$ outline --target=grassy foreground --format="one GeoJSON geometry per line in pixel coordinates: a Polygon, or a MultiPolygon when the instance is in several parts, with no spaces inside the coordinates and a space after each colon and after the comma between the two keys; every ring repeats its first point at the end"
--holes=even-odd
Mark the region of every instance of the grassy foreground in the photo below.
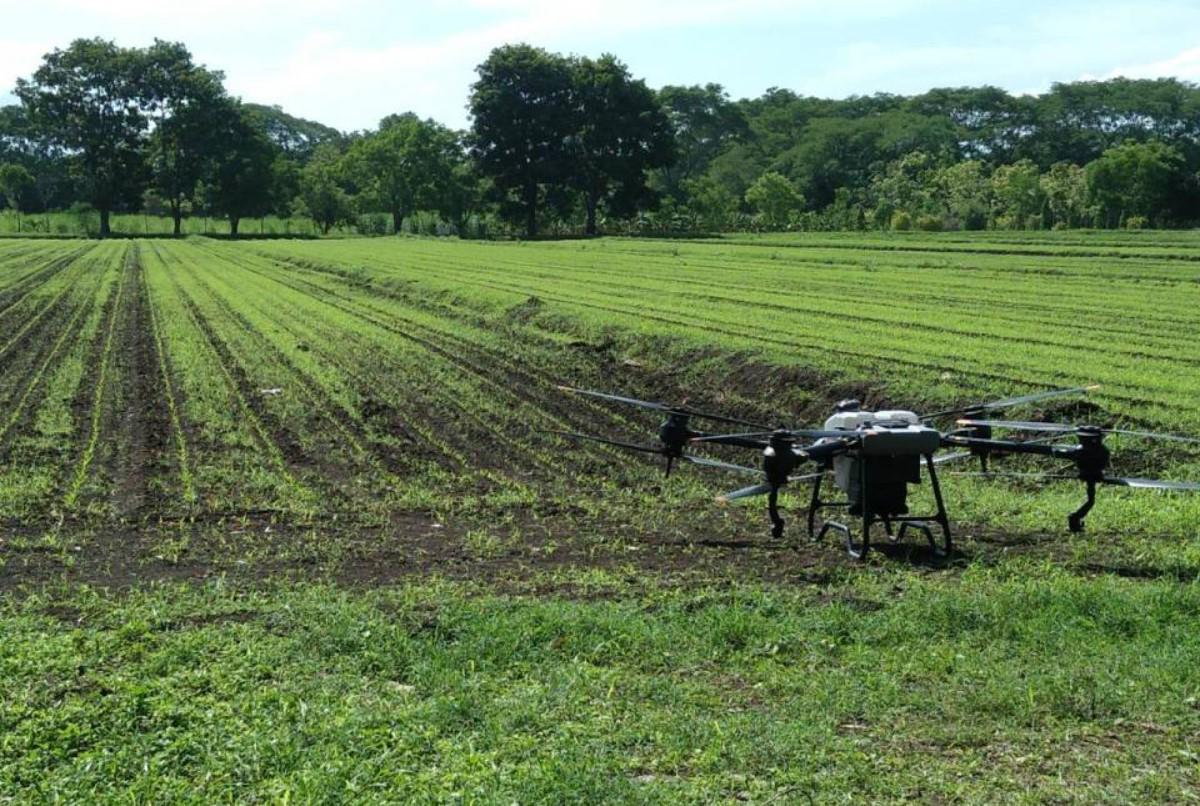
{"type": "Polygon", "coordinates": [[[1200,676],[1200,588],[1168,582],[1079,577],[1037,566],[929,577],[893,570],[848,573],[805,590],[737,586],[649,590],[624,575],[593,572],[555,580],[568,595],[532,596],[433,581],[365,593],[308,584],[242,591],[223,584],[155,587],[116,597],[79,587],[4,604],[0,625],[0,801],[383,802],[811,802],[906,799],[1028,802],[1186,800],[1197,797],[1200,676]]]}

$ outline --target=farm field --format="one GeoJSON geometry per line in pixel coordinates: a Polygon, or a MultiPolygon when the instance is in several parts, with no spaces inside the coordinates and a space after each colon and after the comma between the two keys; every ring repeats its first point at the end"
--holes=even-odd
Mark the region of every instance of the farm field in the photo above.
{"type": "MultiPolygon", "coordinates": [[[[1191,799],[1200,794],[1197,638],[1200,497],[1103,489],[1084,535],[1067,535],[1065,517],[1083,499],[1079,484],[986,480],[948,472],[943,481],[960,551],[943,564],[904,544],[858,566],[836,544],[810,545],[797,526],[801,493],[785,497],[790,533],[772,542],[761,503],[717,509],[712,495],[743,485],[743,477],[687,467],[665,480],[655,462],[554,436],[559,429],[650,441],[654,417],[561,393],[560,383],[706,407],[755,421],[819,424],[840,397],[920,411],[1047,388],[1100,383],[1097,393],[1009,413],[1200,434],[1200,238],[1189,232],[737,236],[703,241],[622,240],[492,243],[415,239],[285,241],[0,239],[0,597],[0,798],[132,798],[458,800],[808,801],[852,793],[879,799],[1191,799]]],[[[1200,480],[1200,452],[1183,446],[1111,439],[1120,474],[1200,480]]],[[[753,464],[753,456],[719,448],[711,456],[753,464]]],[[[1025,472],[1040,466],[1006,459],[1004,468],[1025,472]]]]}

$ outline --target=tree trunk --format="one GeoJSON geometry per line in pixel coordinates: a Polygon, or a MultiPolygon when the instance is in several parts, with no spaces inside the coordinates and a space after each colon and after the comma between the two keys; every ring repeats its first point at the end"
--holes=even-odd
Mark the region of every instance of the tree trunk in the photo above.
{"type": "Polygon", "coordinates": [[[173,235],[177,237],[181,235],[182,210],[177,208],[172,211],[173,223],[173,235]]]}
{"type": "Polygon", "coordinates": [[[107,237],[111,234],[110,223],[110,210],[106,207],[99,208],[100,218],[99,236],[102,238],[107,237]]]}
{"type": "Polygon", "coordinates": [[[236,237],[238,234],[238,229],[240,220],[239,216],[229,215],[230,229],[230,233],[231,237],[236,237]]]}
{"type": "Polygon", "coordinates": [[[585,232],[587,236],[597,236],[596,216],[598,201],[593,194],[588,193],[586,200],[586,227],[585,232]]]}
{"type": "Polygon", "coordinates": [[[403,212],[396,210],[392,210],[393,228],[393,233],[398,236],[401,232],[404,216],[403,212]]]}
{"type": "Polygon", "coordinates": [[[537,186],[534,184],[526,188],[525,194],[526,216],[526,234],[528,238],[534,238],[537,234],[537,186]]]}

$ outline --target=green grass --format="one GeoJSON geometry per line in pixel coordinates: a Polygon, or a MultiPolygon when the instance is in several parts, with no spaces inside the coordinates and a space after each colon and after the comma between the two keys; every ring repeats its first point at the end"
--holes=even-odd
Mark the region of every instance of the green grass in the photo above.
{"type": "MultiPolygon", "coordinates": [[[[686,467],[665,481],[656,462],[554,437],[553,428],[653,441],[654,416],[561,394],[559,382],[678,401],[759,421],[817,425],[839,396],[924,410],[1059,385],[1104,384],[1091,399],[1009,412],[1200,433],[1200,265],[1195,232],[739,235],[700,242],[621,240],[492,244],[416,239],[289,241],[0,239],[0,689],[0,801],[506,802],[1181,801],[1197,798],[1199,497],[1104,489],[1083,536],[1067,536],[1064,517],[1083,499],[1078,484],[942,478],[961,554],[934,568],[902,550],[856,565],[835,544],[809,545],[796,528],[805,490],[785,495],[790,539],[771,544],[759,503],[718,509],[710,499],[745,480],[686,467]]],[[[1113,438],[1118,473],[1200,479],[1200,452],[1113,438]]],[[[754,456],[719,448],[712,455],[753,464],[754,456]]],[[[1047,467],[1034,461],[1007,461],[1014,471],[1047,467]]]]}
{"type": "Polygon", "coordinates": [[[1179,801],[1196,797],[1200,641],[1194,628],[1200,597],[1193,585],[1071,577],[1049,566],[928,580],[898,571],[859,575],[809,592],[737,587],[723,591],[639,590],[594,573],[580,583],[587,600],[496,593],[431,582],[365,594],[315,586],[238,590],[221,585],[158,587],[115,598],[88,590],[43,594],[6,607],[0,618],[7,639],[0,646],[0,789],[18,800],[269,801],[667,802],[852,800],[1179,801]]]}

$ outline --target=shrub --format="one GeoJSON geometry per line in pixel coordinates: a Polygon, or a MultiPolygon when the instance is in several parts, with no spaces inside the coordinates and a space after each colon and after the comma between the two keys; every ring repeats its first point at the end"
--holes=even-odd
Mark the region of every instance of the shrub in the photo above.
{"type": "Polygon", "coordinates": [[[1137,215],[1127,217],[1124,224],[1125,228],[1130,230],[1141,229],[1146,229],[1149,225],[1149,219],[1145,216],[1138,216],[1137,215]]]}
{"type": "Polygon", "coordinates": [[[355,223],[355,228],[359,234],[370,236],[382,236],[388,234],[390,227],[388,216],[377,213],[364,213],[357,216],[355,223]]]}
{"type": "Polygon", "coordinates": [[[917,218],[915,224],[916,229],[928,232],[937,232],[943,230],[943,222],[941,218],[937,216],[927,215],[922,215],[917,218]]]}
{"type": "Polygon", "coordinates": [[[905,211],[897,211],[892,215],[890,225],[892,230],[899,231],[910,231],[913,227],[913,223],[911,215],[905,211]]]}

